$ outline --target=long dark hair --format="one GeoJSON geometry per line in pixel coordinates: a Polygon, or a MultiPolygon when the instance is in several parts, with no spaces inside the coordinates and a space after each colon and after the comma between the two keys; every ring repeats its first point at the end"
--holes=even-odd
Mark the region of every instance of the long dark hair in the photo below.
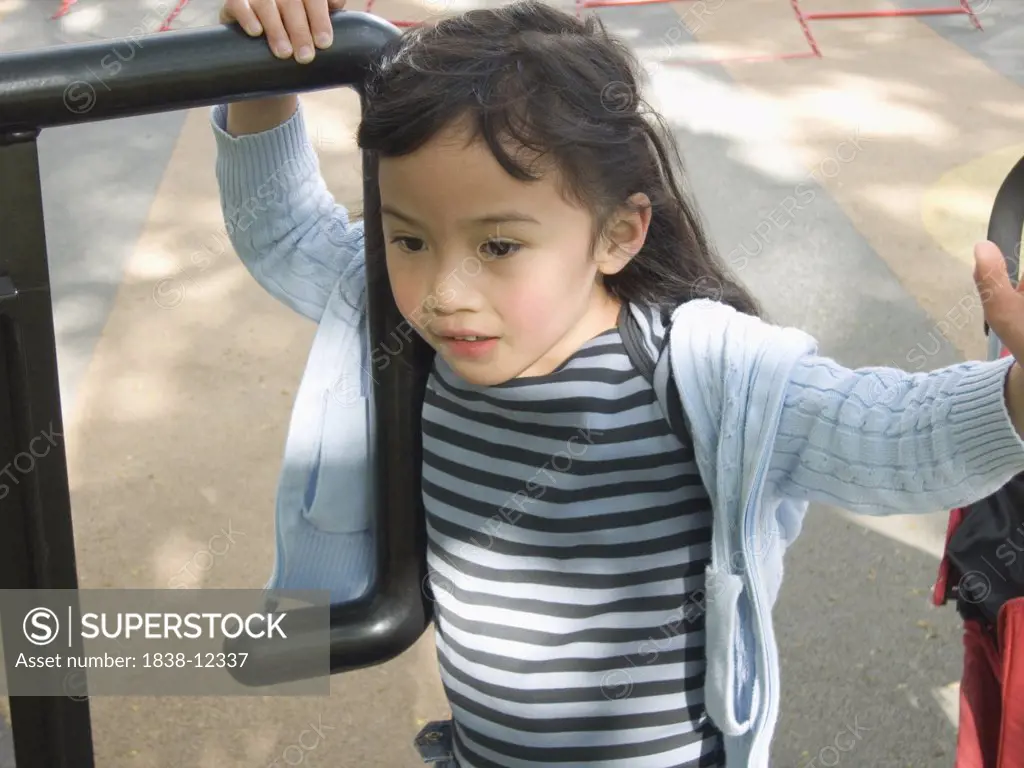
{"type": "Polygon", "coordinates": [[[581,20],[536,0],[523,0],[492,9],[476,10],[413,29],[390,43],[369,74],[365,92],[364,113],[357,139],[360,148],[380,157],[396,157],[415,151],[458,118],[471,117],[476,137],[484,140],[507,173],[525,182],[541,177],[532,160],[554,161],[566,186],[565,193],[594,214],[597,237],[609,218],[635,192],[644,192],[652,202],[651,222],[644,246],[620,273],[603,278],[608,291],[624,301],[652,304],[668,310],[694,298],[714,298],[749,314],[761,314],[757,303],[716,257],[696,211],[679,182],[681,160],[666,122],[639,97],[641,67],[626,45],[609,34],[595,14],[581,20]]]}

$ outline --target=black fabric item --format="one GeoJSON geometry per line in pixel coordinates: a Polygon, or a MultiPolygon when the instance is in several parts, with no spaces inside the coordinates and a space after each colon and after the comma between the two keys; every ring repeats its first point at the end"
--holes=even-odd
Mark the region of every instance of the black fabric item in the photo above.
{"type": "MultiPolygon", "coordinates": [[[[628,305],[624,303],[618,319],[618,324],[623,345],[630,360],[647,381],[657,388],[654,378],[658,360],[652,358],[643,341],[643,333],[629,309],[628,305]]],[[[686,444],[692,443],[690,436],[689,424],[679,400],[675,383],[670,374],[668,383],[669,389],[666,418],[673,432],[686,444]]],[[[666,353],[671,333],[672,311],[662,310],[661,318],[665,331],[659,355],[666,353]]]]}
{"type": "Polygon", "coordinates": [[[1024,474],[1020,474],[994,494],[963,509],[966,515],[949,540],[947,554],[957,573],[947,588],[947,597],[956,599],[958,611],[963,618],[981,621],[989,625],[995,625],[1001,608],[1010,599],[1024,596],[1024,474]]]}
{"type": "MultiPolygon", "coordinates": [[[[643,334],[627,305],[624,301],[619,314],[618,323],[621,338],[627,354],[634,365],[647,381],[653,385],[656,360],[652,359],[642,340],[643,334]]],[[[670,326],[666,325],[665,340],[669,338],[670,326]]]]}

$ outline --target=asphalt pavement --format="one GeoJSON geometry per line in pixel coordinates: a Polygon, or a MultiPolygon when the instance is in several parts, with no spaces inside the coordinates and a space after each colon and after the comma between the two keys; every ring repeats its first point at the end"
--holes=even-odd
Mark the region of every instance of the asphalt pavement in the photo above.
{"type": "MultiPolygon", "coordinates": [[[[798,325],[819,338],[823,352],[851,366],[926,360],[927,369],[985,355],[980,312],[962,303],[972,292],[969,244],[981,236],[1001,176],[1024,151],[1024,8],[1007,0],[977,2],[984,32],[961,16],[812,23],[823,59],[673,65],[672,58],[806,50],[807,44],[785,0],[708,0],[601,10],[600,15],[635,47],[652,73],[650,97],[667,115],[683,153],[688,179],[717,243],[778,322],[798,325]]],[[[212,170],[212,143],[203,110],[47,130],[39,142],[76,531],[83,586],[161,587],[226,524],[243,532],[236,549],[220,558],[195,586],[261,586],[268,573],[273,544],[270,514],[287,417],[313,328],[265,296],[224,248],[212,170]],[[153,286],[182,272],[196,247],[219,253],[210,270],[185,276],[180,305],[160,306],[153,286]]],[[[952,766],[962,642],[955,610],[929,605],[947,514],[869,520],[815,506],[790,554],[775,621],[783,663],[782,710],[772,757],[777,768],[817,765],[900,768],[952,766]]],[[[93,716],[99,768],[252,768],[300,753],[304,765],[393,768],[421,764],[408,744],[421,722],[445,713],[428,635],[390,664],[333,679],[330,699],[94,699],[93,716]],[[287,751],[312,722],[327,723],[326,736],[308,751],[287,751]]],[[[48,19],[56,0],[0,0],[0,52],[153,31],[169,4],[158,0],[80,0],[62,22],[48,19]]],[[[342,200],[358,204],[357,159],[350,139],[357,117],[353,98],[329,93],[309,97],[313,130],[328,181],[342,200]]],[[[418,17],[471,4],[382,3],[380,12],[418,17]]],[[[191,0],[177,26],[213,23],[217,2],[191,0]]],[[[10,737],[0,716],[0,768],[11,768],[10,737]]],[[[870,0],[846,0],[851,8],[885,7],[870,0]]]]}

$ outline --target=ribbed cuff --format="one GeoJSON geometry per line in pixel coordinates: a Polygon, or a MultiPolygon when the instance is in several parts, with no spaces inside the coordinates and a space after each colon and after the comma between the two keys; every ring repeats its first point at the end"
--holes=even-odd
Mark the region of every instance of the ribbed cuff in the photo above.
{"type": "Polygon", "coordinates": [[[953,446],[964,461],[968,482],[973,478],[1011,477],[1024,470],[1024,443],[1011,421],[1007,407],[1005,391],[1008,373],[1015,361],[1011,356],[996,360],[967,365],[961,378],[949,397],[949,422],[951,426],[953,446]]]}
{"type": "Polygon", "coordinates": [[[300,101],[297,111],[286,121],[277,127],[259,133],[233,136],[226,131],[227,105],[215,105],[210,112],[217,152],[217,177],[226,199],[247,200],[256,196],[260,187],[281,177],[304,178],[319,171],[318,159],[308,134],[300,101]]]}

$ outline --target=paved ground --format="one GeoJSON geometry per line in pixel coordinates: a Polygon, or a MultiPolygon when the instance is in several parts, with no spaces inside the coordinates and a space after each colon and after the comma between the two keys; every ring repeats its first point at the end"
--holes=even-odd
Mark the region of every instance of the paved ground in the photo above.
{"type": "MultiPolygon", "coordinates": [[[[823,60],[672,66],[667,58],[804,50],[807,45],[784,0],[710,0],[600,11],[614,30],[628,37],[652,72],[651,96],[676,129],[690,181],[718,243],[778,321],[803,326],[843,363],[930,368],[985,354],[971,278],[970,246],[983,234],[993,195],[1006,171],[1024,152],[1024,8],[1004,0],[977,3],[985,32],[974,30],[964,17],[813,22],[823,60]]],[[[271,506],[286,419],[314,329],[261,293],[226,247],[212,170],[213,147],[205,110],[44,132],[40,142],[82,586],[163,587],[228,527],[237,541],[198,577],[196,587],[258,586],[267,578],[272,554],[271,506]],[[189,256],[206,251],[202,270],[189,256]]],[[[835,764],[884,768],[951,765],[960,647],[956,615],[928,603],[944,532],[945,513],[914,519],[866,520],[818,507],[792,552],[776,619],[784,663],[783,709],[773,757],[780,768],[835,764]],[[831,747],[850,744],[842,731],[859,727],[859,737],[845,754],[831,747]]],[[[382,667],[333,679],[331,699],[97,699],[92,708],[100,768],[253,767],[289,759],[303,730],[320,721],[327,735],[301,757],[308,765],[396,767],[420,764],[407,744],[419,723],[444,711],[427,636],[402,658],[382,667]]],[[[0,0],[0,50],[116,36],[160,20],[160,0],[82,0],[61,24],[45,19],[53,0],[0,0]]],[[[308,96],[314,137],[330,184],[343,201],[356,205],[355,101],[345,92],[308,96]]],[[[469,2],[423,3],[380,2],[381,13],[412,17],[469,6],[469,2]]],[[[215,0],[192,0],[178,25],[208,24],[215,16],[215,0]]],[[[0,766],[7,768],[9,740],[0,726],[0,766]]],[[[845,0],[843,8],[885,7],[870,0],[845,0]]],[[[808,8],[839,5],[803,0],[808,8]]]]}

